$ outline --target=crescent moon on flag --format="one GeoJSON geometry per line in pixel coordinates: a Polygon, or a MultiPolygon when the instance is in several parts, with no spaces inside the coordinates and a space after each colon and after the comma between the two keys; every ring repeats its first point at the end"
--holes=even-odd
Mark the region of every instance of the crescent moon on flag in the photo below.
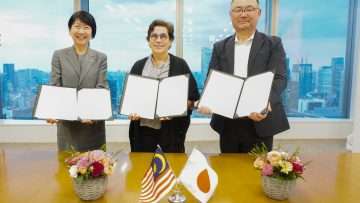
{"type": "Polygon", "coordinates": [[[162,173],[166,168],[166,162],[164,158],[161,154],[155,154],[154,157],[154,170],[157,175],[162,173]]]}

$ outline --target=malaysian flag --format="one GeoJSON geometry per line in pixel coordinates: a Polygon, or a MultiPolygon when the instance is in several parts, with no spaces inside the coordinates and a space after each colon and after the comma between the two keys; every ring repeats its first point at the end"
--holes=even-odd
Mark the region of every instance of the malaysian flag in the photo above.
{"type": "Polygon", "coordinates": [[[164,197],[172,188],[176,182],[176,177],[169,165],[160,147],[158,146],[153,157],[151,164],[145,175],[142,180],[141,185],[141,192],[139,200],[142,203],[156,203],[164,197]]]}

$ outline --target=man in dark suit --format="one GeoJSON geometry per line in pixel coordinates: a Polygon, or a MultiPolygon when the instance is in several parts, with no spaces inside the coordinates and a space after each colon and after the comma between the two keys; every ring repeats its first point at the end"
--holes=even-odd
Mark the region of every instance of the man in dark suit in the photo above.
{"type": "MultiPolygon", "coordinates": [[[[251,76],[268,71],[273,71],[275,75],[271,91],[267,113],[261,113],[255,112],[246,117],[235,119],[230,119],[213,113],[210,125],[220,136],[220,148],[222,153],[249,152],[255,145],[264,143],[270,151],[273,144],[273,135],[289,129],[289,124],[281,102],[281,94],[285,88],[287,83],[285,63],[285,53],[280,38],[268,36],[256,30],[256,26],[261,13],[258,0],[232,0],[230,14],[233,26],[236,33],[214,44],[212,56],[209,67],[209,69],[217,70],[243,77],[251,76]]],[[[199,112],[207,114],[211,114],[211,109],[204,107],[199,107],[199,112]]]]}

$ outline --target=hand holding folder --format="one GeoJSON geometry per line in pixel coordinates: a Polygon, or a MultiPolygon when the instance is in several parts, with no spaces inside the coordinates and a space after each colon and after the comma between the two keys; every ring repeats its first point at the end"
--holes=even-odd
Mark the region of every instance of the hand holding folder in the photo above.
{"type": "Polygon", "coordinates": [[[120,113],[124,115],[128,115],[130,119],[134,119],[145,118],[149,119],[170,117],[187,115],[187,108],[189,77],[188,75],[181,75],[164,78],[159,80],[141,76],[128,74],[126,79],[126,83],[124,88],[123,95],[120,107],[120,113]]]}
{"type": "Polygon", "coordinates": [[[198,105],[200,108],[205,107],[204,109],[229,118],[236,118],[249,116],[253,113],[262,113],[263,111],[268,109],[269,100],[274,74],[271,72],[267,72],[246,78],[242,78],[215,70],[211,70],[202,95],[198,105]]]}
{"type": "Polygon", "coordinates": [[[68,120],[72,121],[79,120],[106,120],[112,118],[111,102],[110,95],[110,91],[106,89],[82,89],[78,91],[74,88],[70,88],[53,86],[43,85],[40,89],[37,100],[35,106],[33,116],[40,119],[48,119],[49,121],[64,120],[68,120]]]}

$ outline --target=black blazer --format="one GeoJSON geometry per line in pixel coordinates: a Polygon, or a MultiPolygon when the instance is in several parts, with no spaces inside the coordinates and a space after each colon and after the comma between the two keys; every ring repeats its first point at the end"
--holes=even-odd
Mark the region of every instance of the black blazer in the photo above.
{"type": "MultiPolygon", "coordinates": [[[[258,74],[268,71],[273,71],[275,74],[274,80],[270,95],[270,102],[272,110],[265,119],[259,122],[254,122],[255,127],[258,135],[262,137],[271,136],[286,130],[289,129],[289,125],[281,100],[281,94],[286,87],[287,81],[287,76],[285,58],[285,52],[280,38],[273,36],[272,37],[268,36],[263,33],[256,31],[254,37],[249,57],[248,66],[248,76],[252,76],[258,74]]],[[[212,56],[209,66],[209,69],[219,70],[227,73],[234,74],[234,61],[235,39],[235,34],[214,44],[212,56]]],[[[225,123],[229,119],[219,115],[214,114],[210,124],[212,128],[220,134],[222,134],[225,123]]]]}
{"type": "MultiPolygon", "coordinates": [[[[187,116],[177,117],[170,119],[172,120],[162,122],[162,132],[165,135],[160,137],[167,138],[161,141],[160,145],[165,145],[168,143],[180,143],[185,141],[185,136],[187,131],[190,124],[190,119],[192,111],[193,110],[189,109],[188,110],[187,116]],[[168,139],[178,139],[176,140],[166,140],[168,139]]],[[[188,100],[195,101],[199,99],[199,94],[196,82],[192,74],[188,65],[184,59],[175,56],[170,53],[170,59],[169,76],[173,76],[187,74],[190,76],[189,81],[188,100]]],[[[139,128],[141,123],[138,121],[131,121],[129,129],[129,136],[131,148],[131,151],[135,151],[133,143],[136,142],[137,136],[141,136],[139,128]]],[[[141,75],[148,57],[145,57],[134,64],[129,74],[141,75]]]]}

